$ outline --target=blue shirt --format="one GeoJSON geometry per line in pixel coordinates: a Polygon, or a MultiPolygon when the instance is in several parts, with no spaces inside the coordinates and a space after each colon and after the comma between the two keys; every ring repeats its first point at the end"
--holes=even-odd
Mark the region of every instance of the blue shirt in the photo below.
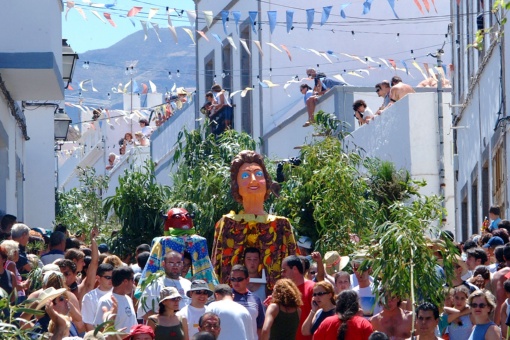
{"type": "Polygon", "coordinates": [[[253,320],[256,320],[257,329],[261,329],[264,323],[265,315],[263,307],[260,298],[249,291],[244,294],[239,293],[233,290],[234,296],[234,301],[240,304],[246,308],[249,312],[253,320]]]}
{"type": "Polygon", "coordinates": [[[492,221],[489,227],[489,231],[491,232],[498,229],[498,226],[501,221],[501,218],[498,217],[498,218],[492,221]]]}
{"type": "Polygon", "coordinates": [[[314,95],[313,92],[313,90],[309,90],[305,93],[304,98],[304,102],[306,106],[307,99],[314,95]]]}

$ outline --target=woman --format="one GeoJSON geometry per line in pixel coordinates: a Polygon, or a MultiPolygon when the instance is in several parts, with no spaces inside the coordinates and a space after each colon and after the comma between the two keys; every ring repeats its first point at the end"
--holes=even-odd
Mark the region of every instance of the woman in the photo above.
{"type": "Polygon", "coordinates": [[[336,315],[328,317],[323,321],[314,334],[313,339],[316,340],[335,339],[342,340],[368,340],[369,336],[373,332],[373,328],[370,322],[364,318],[358,315],[360,307],[359,302],[359,298],[356,292],[352,290],[347,290],[340,293],[336,302],[336,315]]]}
{"type": "Polygon", "coordinates": [[[453,308],[447,307],[444,308],[444,312],[447,316],[448,325],[447,330],[450,340],[463,340],[469,338],[471,333],[473,324],[472,320],[471,311],[467,303],[470,292],[466,286],[461,285],[455,288],[453,294],[453,308]]]}
{"type": "Polygon", "coordinates": [[[335,293],[338,294],[345,290],[351,289],[350,275],[349,273],[344,271],[340,271],[340,272],[335,273],[334,277],[335,283],[335,293]]]}
{"type": "MultiPolygon", "coordinates": [[[[232,108],[227,96],[225,94],[225,90],[221,88],[220,84],[214,84],[211,88],[213,95],[214,101],[212,104],[212,111],[215,111],[214,115],[219,115],[219,114],[223,115],[224,125],[224,129],[231,129],[231,122],[233,115],[232,108]]],[[[208,118],[213,118],[212,115],[208,118]]]]}
{"type": "Polygon", "coordinates": [[[313,335],[314,333],[325,318],[335,315],[335,310],[336,306],[334,288],[329,282],[321,281],[316,283],[313,289],[312,309],[302,326],[301,331],[304,336],[313,335]]]}
{"type": "Polygon", "coordinates": [[[372,112],[368,107],[365,101],[360,99],[361,100],[357,100],[353,103],[354,117],[358,120],[359,126],[366,124],[368,124],[370,120],[371,120],[375,117],[374,116],[372,112]]]}
{"type": "Polygon", "coordinates": [[[179,303],[181,299],[181,296],[175,287],[165,287],[160,291],[159,309],[159,313],[148,318],[148,325],[155,331],[155,340],[189,340],[187,321],[185,317],[176,315],[176,313],[179,309],[179,303]]]}
{"type": "Polygon", "coordinates": [[[314,123],[314,112],[316,103],[318,99],[318,95],[314,92],[310,86],[306,84],[302,84],[300,87],[300,91],[302,95],[303,93],[305,106],[307,109],[308,116],[308,120],[302,127],[306,127],[313,123],[314,123]]]}
{"type": "MultiPolygon", "coordinates": [[[[16,277],[14,273],[9,270],[5,268],[5,265],[8,260],[8,252],[3,243],[0,246],[0,287],[10,296],[12,304],[16,302],[16,297],[12,294],[13,289],[17,286],[16,277]]],[[[2,312],[0,309],[0,315],[2,312]]],[[[6,242],[8,241],[3,241],[6,242]]]]}
{"type": "Polygon", "coordinates": [[[264,164],[263,157],[254,151],[244,149],[233,159],[230,170],[231,174],[231,192],[234,199],[243,205],[244,210],[237,213],[231,212],[223,217],[216,225],[211,261],[220,283],[228,284],[229,276],[233,265],[238,263],[243,257],[245,248],[252,247],[259,249],[264,269],[267,274],[268,287],[270,291],[281,274],[281,264],[284,258],[290,255],[295,255],[297,247],[290,223],[286,218],[268,214],[264,208],[264,202],[277,185],[272,182],[264,164]]]}
{"type": "Polygon", "coordinates": [[[18,304],[25,300],[25,289],[29,286],[29,282],[23,282],[20,274],[16,266],[16,263],[19,259],[19,246],[18,242],[11,240],[6,240],[1,243],[7,253],[8,258],[4,265],[6,269],[15,274],[16,280],[16,287],[18,299],[17,297],[18,304]]]}
{"type": "Polygon", "coordinates": [[[490,292],[477,290],[470,295],[468,299],[468,303],[471,309],[471,314],[475,325],[469,338],[469,340],[497,340],[501,339],[501,330],[491,319],[491,314],[494,310],[496,306],[493,295],[490,292]]]}
{"type": "Polygon", "coordinates": [[[264,322],[261,333],[260,340],[279,340],[294,339],[298,330],[299,321],[301,316],[301,311],[300,307],[302,304],[301,295],[296,285],[289,279],[281,279],[276,282],[273,292],[271,303],[267,309],[264,322]]]}

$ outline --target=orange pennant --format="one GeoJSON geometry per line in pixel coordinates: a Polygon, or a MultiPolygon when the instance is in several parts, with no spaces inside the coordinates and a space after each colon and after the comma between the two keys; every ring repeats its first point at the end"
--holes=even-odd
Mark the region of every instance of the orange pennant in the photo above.
{"type": "Polygon", "coordinates": [[[396,64],[394,60],[392,59],[388,59],[388,60],[395,70],[396,70],[396,64]]]}
{"type": "MultiPolygon", "coordinates": [[[[424,13],[423,9],[422,7],[419,1],[420,0],[414,0],[415,3],[418,8],[423,15],[424,13]]],[[[459,1],[461,0],[457,0],[459,1]]]]}
{"type": "Polygon", "coordinates": [[[428,1],[429,0],[422,0],[427,11],[428,12],[430,12],[430,5],[428,1]]]}
{"type": "Polygon", "coordinates": [[[280,45],[285,52],[286,52],[288,56],[290,61],[292,61],[292,57],[290,52],[286,46],[282,44],[283,45],[280,45]]]}
{"type": "Polygon", "coordinates": [[[128,12],[127,17],[132,17],[137,15],[143,8],[144,7],[134,7],[128,12]]]}
{"type": "Polygon", "coordinates": [[[111,15],[108,13],[103,13],[104,16],[113,27],[117,27],[116,26],[115,22],[111,19],[111,15]]]}

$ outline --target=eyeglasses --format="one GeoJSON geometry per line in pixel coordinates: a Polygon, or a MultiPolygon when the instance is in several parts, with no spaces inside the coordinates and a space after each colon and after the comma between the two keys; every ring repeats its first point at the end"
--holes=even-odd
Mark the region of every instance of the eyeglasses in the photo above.
{"type": "Polygon", "coordinates": [[[212,328],[219,329],[220,327],[221,326],[217,323],[206,323],[202,326],[206,329],[214,329],[212,328]]]}
{"type": "Polygon", "coordinates": [[[326,292],[315,292],[317,293],[313,293],[314,298],[316,296],[322,296],[330,293],[326,292]]]}
{"type": "Polygon", "coordinates": [[[245,280],[247,278],[242,277],[244,278],[238,277],[231,277],[230,280],[232,282],[241,282],[245,280]]]}
{"type": "Polygon", "coordinates": [[[165,264],[171,267],[177,267],[182,265],[182,262],[176,262],[178,263],[170,262],[165,262],[165,264]]]}
{"type": "Polygon", "coordinates": [[[205,290],[197,290],[195,291],[192,292],[198,295],[209,295],[209,292],[205,290]]]}
{"type": "Polygon", "coordinates": [[[112,276],[99,276],[104,278],[106,279],[109,280],[113,279],[112,278],[112,276]]]}
{"type": "Polygon", "coordinates": [[[488,304],[482,303],[479,304],[475,303],[471,303],[470,306],[472,308],[482,308],[482,309],[488,306],[488,304]]]}

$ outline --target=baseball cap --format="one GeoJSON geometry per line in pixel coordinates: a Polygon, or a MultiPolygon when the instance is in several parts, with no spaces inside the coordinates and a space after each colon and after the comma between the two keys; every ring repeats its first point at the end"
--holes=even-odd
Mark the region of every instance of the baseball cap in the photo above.
{"type": "Polygon", "coordinates": [[[105,253],[109,251],[109,250],[108,246],[104,243],[103,243],[98,246],[98,249],[100,253],[105,253]]]}
{"type": "Polygon", "coordinates": [[[498,236],[492,236],[487,243],[483,245],[483,248],[494,248],[498,246],[504,245],[504,242],[502,238],[498,236]]]}

